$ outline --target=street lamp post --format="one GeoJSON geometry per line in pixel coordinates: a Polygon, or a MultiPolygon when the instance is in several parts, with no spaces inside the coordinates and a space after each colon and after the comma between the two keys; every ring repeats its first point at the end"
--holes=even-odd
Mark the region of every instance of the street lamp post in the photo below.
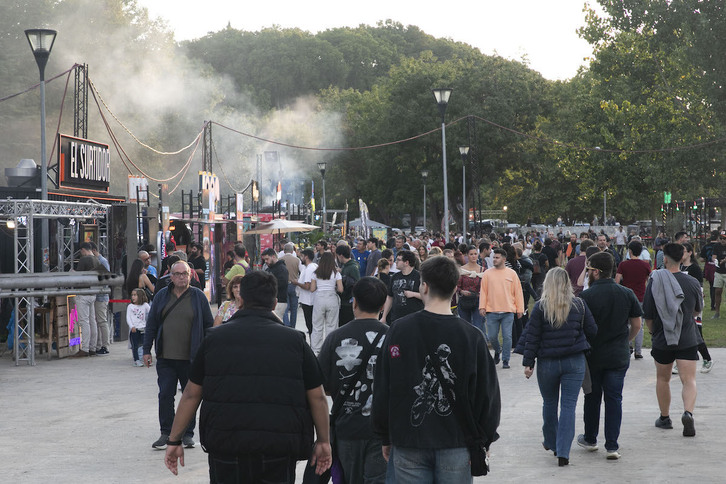
{"type": "Polygon", "coordinates": [[[462,200],[463,222],[462,230],[463,240],[463,244],[468,244],[467,230],[468,228],[468,221],[466,203],[466,162],[469,151],[469,146],[462,146],[458,148],[462,158],[462,200]]]}
{"type": "Polygon", "coordinates": [[[324,235],[326,232],[327,213],[326,200],[325,179],[325,175],[327,164],[326,162],[318,162],[317,165],[321,173],[322,178],[323,200],[322,199],[323,205],[323,222],[322,227],[324,235]]]}
{"type": "Polygon", "coordinates": [[[426,184],[429,173],[428,170],[424,170],[420,172],[422,173],[421,174],[423,185],[423,223],[424,233],[426,230],[426,184]]]}
{"type": "MultiPolygon", "coordinates": [[[[47,173],[47,167],[48,161],[46,157],[46,137],[45,86],[44,71],[57,34],[56,30],[44,29],[27,29],[25,33],[39,69],[40,79],[41,129],[41,200],[48,200],[47,173]]],[[[49,220],[45,217],[41,222],[41,244],[43,253],[42,262],[42,272],[49,272],[49,220]]]]}
{"type": "Polygon", "coordinates": [[[444,212],[445,240],[447,244],[449,242],[448,201],[447,161],[446,154],[445,116],[446,109],[452,90],[450,88],[440,88],[432,90],[439,108],[440,116],[441,114],[442,138],[443,174],[444,202],[444,212]]]}

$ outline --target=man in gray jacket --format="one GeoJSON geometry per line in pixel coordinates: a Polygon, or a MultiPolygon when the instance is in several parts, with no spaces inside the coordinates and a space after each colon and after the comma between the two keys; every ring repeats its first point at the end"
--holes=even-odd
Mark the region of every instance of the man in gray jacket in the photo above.
{"type": "Polygon", "coordinates": [[[643,304],[645,322],[652,336],[652,354],[656,368],[656,393],[661,416],[656,420],[655,426],[662,429],[672,429],[673,425],[669,415],[671,396],[670,383],[673,361],[677,362],[680,377],[683,387],[682,395],[684,410],[681,420],[684,427],[683,435],[688,437],[695,436],[695,430],[693,414],[697,394],[696,383],[696,369],[698,358],[697,347],[699,343],[699,336],[695,324],[694,317],[700,313],[703,306],[701,287],[697,280],[689,275],[680,271],[680,263],[684,249],[682,245],[677,243],[668,243],[663,248],[665,268],[653,272],[646,289],[643,304]]]}

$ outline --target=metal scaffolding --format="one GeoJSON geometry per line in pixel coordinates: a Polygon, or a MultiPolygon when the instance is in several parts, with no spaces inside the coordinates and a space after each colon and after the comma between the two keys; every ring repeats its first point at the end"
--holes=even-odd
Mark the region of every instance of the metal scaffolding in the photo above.
{"type": "MultiPolygon", "coordinates": [[[[20,200],[0,200],[0,220],[14,222],[13,236],[14,244],[14,272],[18,280],[18,288],[22,287],[23,274],[32,274],[34,270],[34,220],[39,219],[55,219],[60,227],[64,219],[77,220],[95,219],[99,228],[99,244],[105,251],[108,239],[108,223],[107,219],[110,205],[95,203],[86,203],[34,200],[30,199],[20,200]]],[[[15,361],[16,367],[24,360],[30,365],[35,365],[35,296],[26,296],[14,297],[14,316],[15,320],[14,339],[15,361]]],[[[60,230],[58,239],[62,239],[57,245],[59,263],[56,271],[65,272],[72,268],[73,248],[73,226],[78,224],[71,224],[70,234],[66,228],[60,230]]]]}

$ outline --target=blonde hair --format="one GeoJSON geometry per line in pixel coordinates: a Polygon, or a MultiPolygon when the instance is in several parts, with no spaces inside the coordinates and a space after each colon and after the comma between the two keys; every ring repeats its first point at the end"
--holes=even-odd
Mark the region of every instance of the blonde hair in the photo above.
{"type": "Polygon", "coordinates": [[[574,298],[574,295],[568,273],[562,268],[556,267],[547,272],[543,285],[542,294],[539,302],[540,306],[544,313],[545,320],[555,328],[559,328],[563,326],[568,318],[574,298]]]}
{"type": "Polygon", "coordinates": [[[436,246],[435,246],[429,251],[428,256],[430,257],[443,255],[443,252],[440,247],[436,246]]]}

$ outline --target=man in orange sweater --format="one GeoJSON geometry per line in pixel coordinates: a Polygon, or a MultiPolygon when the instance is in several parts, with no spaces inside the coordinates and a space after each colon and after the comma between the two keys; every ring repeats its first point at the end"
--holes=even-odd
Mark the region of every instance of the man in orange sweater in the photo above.
{"type": "Polygon", "coordinates": [[[505,265],[507,254],[505,250],[498,248],[493,250],[493,267],[485,271],[481,282],[479,309],[480,313],[486,320],[487,337],[495,351],[494,362],[498,365],[501,354],[502,369],[510,369],[509,363],[512,344],[512,329],[515,313],[517,318],[521,318],[524,311],[524,302],[521,284],[517,273],[505,265]],[[502,334],[502,345],[499,344],[499,335],[500,327],[502,334]]]}

